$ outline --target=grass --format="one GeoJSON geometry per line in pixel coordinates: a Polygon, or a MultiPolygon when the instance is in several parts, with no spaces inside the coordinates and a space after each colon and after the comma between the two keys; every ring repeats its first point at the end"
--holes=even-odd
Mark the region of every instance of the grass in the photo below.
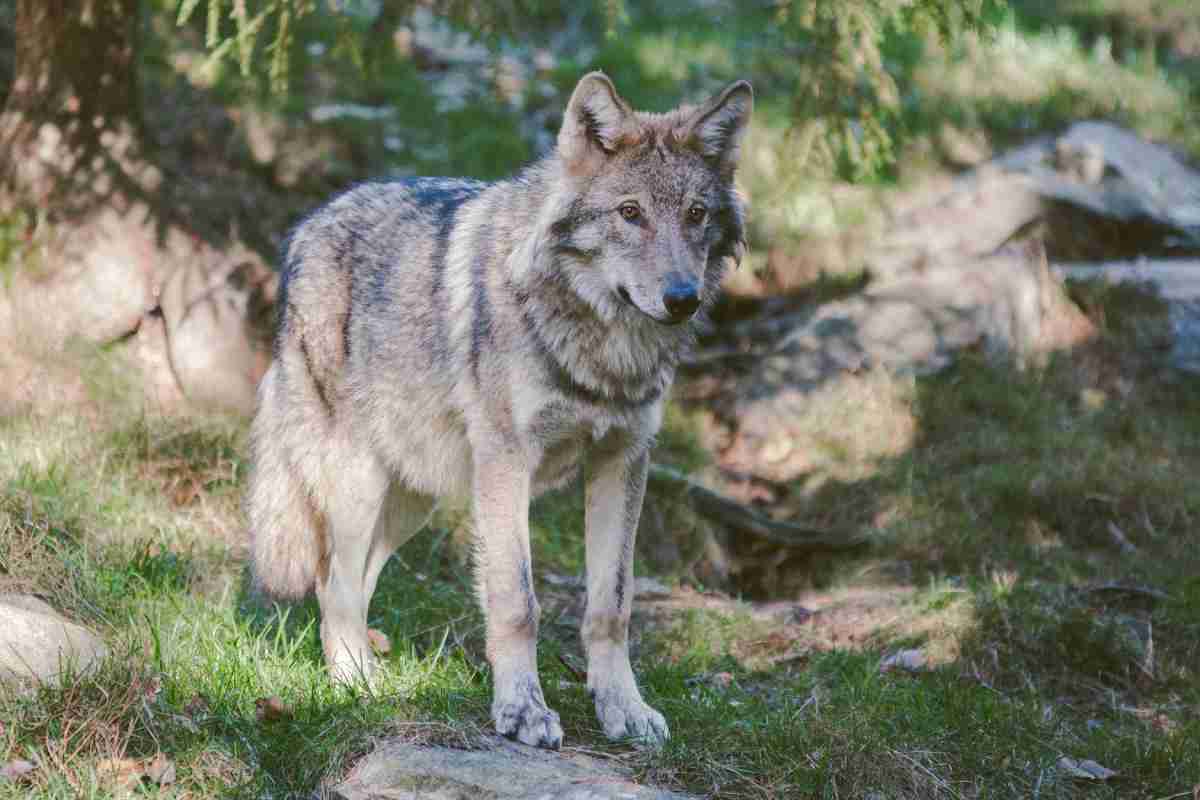
{"type": "Polygon", "coordinates": [[[913,73],[913,88],[922,99],[908,108],[908,119],[915,132],[946,121],[970,129],[984,129],[998,146],[1008,146],[1027,138],[1033,131],[1056,130],[1077,119],[1102,118],[1124,124],[1152,139],[1171,141],[1195,155],[1200,149],[1194,130],[1195,108],[1189,97],[1192,87],[1187,78],[1156,67],[1143,68],[1119,60],[1112,51],[1112,41],[1103,37],[1086,44],[1072,27],[1061,25],[1033,31],[1023,29],[1024,19],[1013,14],[988,41],[966,36],[958,47],[929,54],[913,73]]]}
{"type": "MultiPolygon", "coordinates": [[[[858,503],[854,519],[879,519],[877,543],[868,555],[813,562],[798,602],[820,609],[808,621],[781,620],[739,600],[682,590],[683,610],[639,609],[636,655],[647,696],[671,721],[674,739],[657,754],[604,741],[579,680],[559,659],[582,663],[565,590],[545,584],[541,671],[548,701],[562,713],[568,744],[616,753],[647,780],[718,797],[1159,797],[1190,789],[1199,775],[1200,564],[1189,543],[1200,506],[1188,479],[1200,468],[1196,382],[1137,366],[1123,346],[1154,305],[1089,287],[1083,297],[1110,322],[1100,348],[1022,375],[969,359],[944,375],[919,380],[906,391],[917,426],[911,448],[833,481],[796,483],[810,512],[858,503]],[[1107,784],[1081,782],[1055,766],[1062,756],[1094,760],[1122,774],[1107,784]],[[930,670],[880,672],[882,657],[905,647],[928,654],[930,670]],[[1110,522],[1138,549],[1125,556],[1110,541],[1110,522]]],[[[105,636],[114,654],[99,671],[1,697],[0,763],[25,758],[38,766],[26,782],[0,784],[0,797],[113,797],[160,752],[176,764],[176,781],[163,787],[142,778],[137,791],[167,797],[305,796],[333,779],[382,734],[461,743],[488,727],[489,681],[468,571],[453,555],[448,529],[430,531],[407,544],[384,572],[370,622],[394,643],[379,687],[333,688],[322,673],[315,604],[267,607],[247,594],[243,528],[237,502],[245,469],[243,424],[224,420],[163,421],[135,416],[131,419],[7,418],[0,442],[0,580],[7,589],[36,592],[105,636]],[[284,712],[264,719],[259,706],[274,696],[284,712]]],[[[538,570],[578,573],[582,525],[575,493],[541,501],[533,525],[538,570]]],[[[693,469],[702,464],[688,418],[675,410],[659,457],[693,469]]]]}
{"type": "MultiPolygon", "coordinates": [[[[781,505],[812,520],[875,530],[875,544],[863,555],[806,557],[785,563],[777,590],[816,614],[783,618],[746,601],[683,587],[666,603],[639,604],[635,656],[648,700],[667,715],[674,737],[660,753],[604,741],[578,677],[561,662],[581,663],[569,590],[544,582],[540,668],[548,701],[562,714],[568,745],[615,754],[647,780],[715,797],[1068,798],[1185,797],[1200,783],[1200,559],[1193,544],[1200,507],[1200,385],[1145,358],[1162,336],[1163,308],[1137,292],[1080,285],[1073,296],[1105,332],[1099,343],[1020,374],[969,355],[944,374],[911,381],[867,374],[848,396],[832,388],[812,403],[814,469],[787,486],[781,505]],[[1056,766],[1063,756],[1097,761],[1121,773],[1109,783],[1079,781],[1056,766]],[[879,670],[885,656],[918,648],[930,661],[925,671],[879,670]],[[1123,554],[1113,530],[1136,549],[1123,554]]],[[[262,604],[247,591],[244,524],[238,507],[246,466],[243,421],[148,419],[120,397],[119,364],[105,362],[84,381],[94,413],[19,414],[0,419],[0,591],[32,592],[104,635],[114,655],[97,671],[27,690],[0,690],[0,765],[21,758],[37,764],[25,781],[0,782],[0,798],[115,797],[128,793],[169,797],[308,797],[386,734],[461,745],[488,728],[490,682],[468,573],[451,516],[406,545],[384,571],[370,620],[393,643],[378,687],[333,688],[323,676],[314,602],[281,608],[262,604]],[[164,786],[139,776],[160,752],[176,764],[176,780],[164,786]]],[[[898,40],[889,45],[905,105],[899,123],[914,152],[945,123],[986,134],[996,146],[1087,114],[1115,118],[1195,151],[1195,80],[1108,56],[1101,36],[1077,37],[1051,16],[1032,25],[1018,14],[993,39],[941,52],[898,40]]],[[[870,221],[876,189],[832,192],[788,165],[787,99],[768,89],[787,80],[751,46],[752,14],[719,28],[640,7],[634,27],[561,57],[549,78],[557,93],[538,101],[557,108],[582,70],[603,66],[637,106],[660,109],[755,67],[761,101],[742,176],[754,204],[755,245],[783,247],[870,221]]],[[[491,93],[472,94],[467,106],[417,125],[405,111],[437,102],[410,62],[385,60],[367,77],[339,60],[298,52],[293,97],[262,102],[270,111],[301,119],[315,99],[395,107],[400,112],[378,127],[342,119],[326,126],[351,149],[331,158],[330,179],[341,183],[371,168],[494,177],[533,153],[519,114],[491,93]]],[[[572,489],[537,502],[532,525],[537,572],[577,576],[583,564],[580,492],[572,489]]],[[[691,472],[705,466],[692,415],[672,407],[656,458],[691,472]]],[[[0,273],[32,252],[25,219],[0,219],[0,273]]],[[[175,80],[157,28],[144,52],[151,89],[175,80]]],[[[227,72],[213,84],[218,96],[245,98],[237,77],[227,72]]]]}

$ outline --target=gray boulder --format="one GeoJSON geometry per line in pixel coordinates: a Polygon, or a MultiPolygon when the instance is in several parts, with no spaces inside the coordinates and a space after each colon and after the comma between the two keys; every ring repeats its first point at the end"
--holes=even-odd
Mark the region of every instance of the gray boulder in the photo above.
{"type": "Polygon", "coordinates": [[[824,465],[813,460],[829,440],[846,435],[844,447],[863,456],[880,457],[901,452],[911,443],[911,423],[897,418],[905,403],[888,399],[900,389],[897,382],[871,376],[929,374],[948,367],[963,350],[975,348],[1018,365],[1037,363],[1053,351],[1073,348],[1095,335],[1094,327],[1068,298],[1037,247],[1010,246],[989,257],[908,274],[876,283],[858,295],[820,306],[805,319],[774,339],[720,400],[722,418],[730,420],[730,435],[722,450],[722,466],[732,472],[779,481],[792,480],[824,465]],[[857,449],[866,446],[883,449],[866,453],[857,449]]]}
{"type": "Polygon", "coordinates": [[[530,800],[688,800],[686,796],[638,784],[612,764],[580,754],[549,752],[514,743],[500,737],[488,736],[480,743],[485,749],[464,750],[441,746],[419,745],[396,740],[385,741],[355,766],[345,781],[333,788],[334,796],[347,800],[530,800]]]}
{"type": "Polygon", "coordinates": [[[68,667],[77,673],[92,669],[109,651],[99,637],[85,628],[69,621],[44,602],[28,595],[2,595],[0,599],[0,681],[8,683],[24,681],[55,682],[68,667]]]}

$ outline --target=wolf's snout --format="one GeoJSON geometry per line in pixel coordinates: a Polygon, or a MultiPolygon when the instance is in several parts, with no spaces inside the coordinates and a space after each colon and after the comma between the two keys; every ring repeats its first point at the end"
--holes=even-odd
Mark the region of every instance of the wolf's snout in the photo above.
{"type": "Polygon", "coordinates": [[[694,282],[684,280],[671,283],[663,293],[663,302],[672,322],[681,322],[691,317],[700,306],[700,300],[697,286],[694,282]]]}

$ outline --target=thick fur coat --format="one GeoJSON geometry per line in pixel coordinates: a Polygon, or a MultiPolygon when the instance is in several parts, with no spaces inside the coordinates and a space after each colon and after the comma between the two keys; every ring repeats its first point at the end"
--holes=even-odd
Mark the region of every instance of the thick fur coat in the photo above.
{"type": "Polygon", "coordinates": [[[739,145],[754,104],[749,84],[736,82],[706,103],[660,115],[632,111],[603,74],[584,76],[568,104],[556,151],[510,179],[490,184],[458,179],[417,179],[360,185],[335,198],[296,227],[285,250],[274,360],[261,385],[252,434],[252,474],[247,500],[257,581],[270,594],[298,598],[315,588],[321,606],[323,647],[332,673],[343,681],[369,674],[373,661],[366,635],[367,608],[381,567],[397,546],[422,527],[440,499],[470,502],[476,530],[478,591],[485,614],[498,730],[531,744],[558,747],[562,735],[556,714],[544,702],[536,671],[537,601],[533,591],[527,516],[530,497],[584,473],[587,486],[588,609],[582,630],[597,713],[610,736],[666,737],[665,721],[641,699],[626,654],[633,544],[644,492],[648,452],[676,366],[692,342],[694,319],[716,298],[723,270],[745,250],[744,209],[733,183],[739,145]]]}

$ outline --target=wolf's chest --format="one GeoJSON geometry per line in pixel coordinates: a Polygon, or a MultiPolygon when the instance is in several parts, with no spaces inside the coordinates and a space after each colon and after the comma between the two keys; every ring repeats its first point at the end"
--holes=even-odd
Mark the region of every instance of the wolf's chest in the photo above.
{"type": "Polygon", "coordinates": [[[606,436],[616,421],[604,414],[589,413],[586,409],[554,403],[547,405],[536,414],[527,430],[532,449],[541,455],[533,477],[535,491],[539,492],[558,487],[570,481],[578,472],[588,447],[606,436]]]}

